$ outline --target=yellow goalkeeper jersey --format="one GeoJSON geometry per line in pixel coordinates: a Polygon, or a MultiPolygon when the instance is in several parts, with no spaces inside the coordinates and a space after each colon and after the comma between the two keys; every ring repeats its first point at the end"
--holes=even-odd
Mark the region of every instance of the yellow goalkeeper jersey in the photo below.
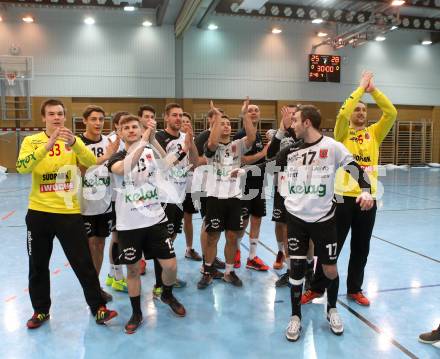
{"type": "Polygon", "coordinates": [[[32,185],[29,200],[29,209],[46,212],[65,214],[73,214],[80,213],[80,207],[77,195],[81,180],[77,173],[77,166],[80,164],[86,167],[96,164],[96,157],[85,145],[78,136],[73,146],[69,147],[65,142],[58,140],[50,151],[46,150],[45,146],[49,139],[45,132],[42,132],[37,134],[25,137],[21,146],[19,156],[16,165],[17,171],[22,174],[32,173],[32,185]]]}
{"type": "MultiPolygon", "coordinates": [[[[376,88],[371,94],[376,103],[383,112],[383,114],[379,121],[361,130],[356,130],[350,126],[350,118],[356,106],[365,92],[364,87],[358,87],[343,104],[337,116],[334,132],[334,138],[338,141],[344,144],[347,149],[352,153],[355,160],[364,170],[368,174],[371,184],[373,197],[376,197],[378,172],[379,148],[382,142],[392,127],[397,117],[397,110],[386,96],[376,88]]],[[[338,170],[335,185],[335,193],[341,195],[352,197],[357,197],[361,192],[357,181],[349,174],[341,168],[338,170]]]]}

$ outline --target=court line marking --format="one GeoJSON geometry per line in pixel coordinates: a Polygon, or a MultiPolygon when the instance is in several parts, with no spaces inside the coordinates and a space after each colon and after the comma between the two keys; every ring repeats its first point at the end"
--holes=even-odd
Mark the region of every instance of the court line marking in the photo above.
{"type": "Polygon", "coordinates": [[[398,341],[391,337],[380,328],[371,322],[359,313],[357,312],[347,304],[339,299],[338,298],[337,302],[357,318],[373,330],[380,335],[387,335],[387,340],[402,352],[412,359],[418,359],[419,357],[417,356],[401,344],[398,341]]]}
{"type": "Polygon", "coordinates": [[[432,208],[417,208],[399,209],[379,209],[378,212],[394,212],[415,211],[424,211],[435,210],[439,210],[440,208],[440,207],[436,207],[432,208]]]}
{"type": "Polygon", "coordinates": [[[2,221],[5,221],[6,220],[13,215],[16,211],[15,209],[11,211],[6,214],[6,215],[1,218],[2,221]]]}
{"type": "Polygon", "coordinates": [[[414,195],[397,192],[393,192],[392,190],[386,190],[385,193],[390,193],[400,195],[402,196],[415,198],[424,200],[439,203],[440,201],[440,200],[435,200],[422,197],[414,195]]]}
{"type": "Polygon", "coordinates": [[[440,260],[436,259],[426,255],[410,249],[392,242],[379,237],[373,234],[372,237],[376,238],[377,239],[404,250],[417,255],[421,257],[423,257],[432,261],[440,264],[440,260]]]}

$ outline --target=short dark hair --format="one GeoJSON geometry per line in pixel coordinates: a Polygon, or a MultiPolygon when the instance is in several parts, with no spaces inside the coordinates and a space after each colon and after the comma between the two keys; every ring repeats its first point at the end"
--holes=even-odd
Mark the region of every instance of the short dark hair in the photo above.
{"type": "Polygon", "coordinates": [[[174,108],[178,108],[183,109],[182,106],[177,103],[170,103],[166,105],[165,110],[166,115],[169,115],[169,112],[174,108]]]}
{"type": "Polygon", "coordinates": [[[303,122],[308,119],[310,120],[312,125],[315,129],[319,130],[321,123],[321,118],[322,120],[321,114],[319,110],[316,106],[312,105],[304,105],[299,107],[298,111],[302,112],[301,113],[301,118],[302,122],[303,122]]]}
{"type": "Polygon", "coordinates": [[[288,104],[287,107],[290,108],[295,108],[297,109],[301,107],[301,105],[299,104],[288,104]]]}
{"type": "Polygon", "coordinates": [[[230,117],[228,115],[224,114],[222,114],[221,118],[224,118],[230,120],[230,117]]]}
{"type": "Polygon", "coordinates": [[[57,99],[55,99],[51,98],[44,101],[41,105],[40,112],[43,117],[45,116],[46,107],[49,106],[61,106],[63,109],[64,115],[66,114],[66,110],[64,105],[63,102],[57,99]]]}
{"type": "Polygon", "coordinates": [[[98,112],[103,114],[103,116],[105,116],[105,112],[103,108],[99,106],[95,105],[90,105],[86,107],[83,112],[83,118],[86,119],[89,117],[92,112],[98,112]]]}
{"type": "Polygon", "coordinates": [[[134,121],[138,121],[136,122],[140,123],[140,119],[139,117],[132,114],[127,114],[129,115],[124,115],[120,118],[119,123],[120,126],[122,126],[127,123],[134,121]]]}
{"type": "Polygon", "coordinates": [[[183,116],[187,117],[191,120],[189,121],[192,121],[192,116],[187,112],[183,112],[183,116]]]}
{"type": "Polygon", "coordinates": [[[141,117],[142,117],[144,111],[149,111],[156,115],[156,111],[154,107],[150,105],[143,105],[139,107],[138,112],[138,116],[141,117]]]}
{"type": "Polygon", "coordinates": [[[130,115],[129,114],[129,112],[125,111],[119,111],[113,114],[112,122],[114,127],[116,126],[114,125],[119,125],[119,122],[122,116],[130,115]]]}

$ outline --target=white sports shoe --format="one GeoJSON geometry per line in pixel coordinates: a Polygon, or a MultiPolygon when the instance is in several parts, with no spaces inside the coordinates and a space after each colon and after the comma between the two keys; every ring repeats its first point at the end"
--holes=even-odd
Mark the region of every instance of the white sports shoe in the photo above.
{"type": "Polygon", "coordinates": [[[301,330],[301,320],[298,315],[293,315],[295,316],[292,316],[285,333],[287,340],[292,341],[296,341],[299,339],[301,330]]]}
{"type": "Polygon", "coordinates": [[[342,321],[336,308],[332,308],[328,311],[327,316],[327,320],[328,320],[331,331],[336,335],[340,335],[342,334],[344,330],[342,321]]]}

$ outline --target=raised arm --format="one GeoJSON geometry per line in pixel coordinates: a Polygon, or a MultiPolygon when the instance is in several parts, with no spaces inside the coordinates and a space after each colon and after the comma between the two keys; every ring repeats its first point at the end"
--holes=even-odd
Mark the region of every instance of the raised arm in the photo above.
{"type": "Polygon", "coordinates": [[[212,101],[210,102],[211,110],[212,110],[216,111],[213,117],[213,123],[210,134],[207,144],[207,149],[212,152],[216,152],[222,132],[221,119],[221,113],[216,107],[215,109],[214,105],[212,101]]]}
{"type": "Polygon", "coordinates": [[[366,91],[371,94],[376,103],[383,113],[379,121],[370,127],[374,131],[376,139],[381,143],[393,126],[397,117],[397,110],[391,102],[382,92],[377,89],[374,85],[373,79],[371,79],[370,84],[366,91]]]}
{"type": "Polygon", "coordinates": [[[362,97],[368,87],[373,74],[368,71],[364,71],[361,78],[359,86],[345,101],[338,113],[334,130],[334,139],[340,142],[343,141],[348,132],[350,120],[350,118],[356,106],[362,97]]]}
{"type": "Polygon", "coordinates": [[[249,97],[247,97],[243,104],[242,111],[243,123],[246,134],[246,138],[245,143],[246,147],[249,148],[253,145],[256,139],[256,132],[257,132],[256,128],[253,124],[250,116],[248,112],[248,107],[250,102],[249,97]]]}

